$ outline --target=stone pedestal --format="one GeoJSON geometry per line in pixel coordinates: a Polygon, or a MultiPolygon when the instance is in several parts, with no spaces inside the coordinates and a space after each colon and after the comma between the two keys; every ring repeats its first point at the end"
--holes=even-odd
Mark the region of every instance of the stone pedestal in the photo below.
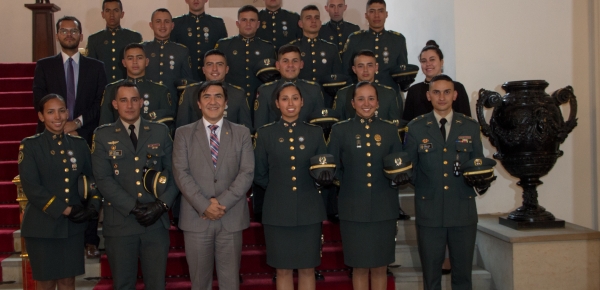
{"type": "Polygon", "coordinates": [[[600,289],[600,236],[600,232],[596,231],[570,223],[566,223],[565,228],[557,229],[523,230],[515,230],[499,224],[497,215],[480,215],[479,220],[477,238],[477,246],[479,252],[477,264],[491,273],[495,289],[515,290],[520,289],[600,289]]]}
{"type": "Polygon", "coordinates": [[[25,6],[32,11],[32,61],[35,62],[40,59],[46,57],[56,54],[55,37],[56,32],[54,30],[55,25],[54,18],[54,12],[60,11],[60,7],[54,4],[43,4],[25,4],[25,6]]]}

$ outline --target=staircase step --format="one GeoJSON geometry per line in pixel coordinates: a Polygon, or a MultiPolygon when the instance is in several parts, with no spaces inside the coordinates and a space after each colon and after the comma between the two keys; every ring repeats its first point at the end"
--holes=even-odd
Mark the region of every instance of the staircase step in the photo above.
{"type": "Polygon", "coordinates": [[[34,62],[29,62],[25,63],[0,63],[0,78],[15,77],[33,77],[34,75],[36,63],[34,62]]]}
{"type": "Polygon", "coordinates": [[[11,124],[30,123],[37,122],[38,118],[37,112],[35,111],[33,107],[13,107],[9,108],[0,108],[0,124],[11,124]]]}
{"type": "MultiPolygon", "coordinates": [[[[1,261],[2,273],[3,282],[12,281],[16,284],[8,284],[0,285],[0,289],[23,289],[21,284],[22,282],[22,259],[19,253],[13,253],[1,261]]],[[[76,277],[76,281],[81,281],[85,278],[99,277],[100,267],[99,259],[84,259],[85,265],[85,274],[76,277]]],[[[80,288],[78,282],[76,282],[76,289],[93,289],[93,287],[97,282],[97,280],[81,284],[83,286],[87,285],[91,288],[80,288]]],[[[3,257],[0,252],[0,259],[3,257]]],[[[82,256],[84,253],[82,247],[82,256]]]]}
{"type": "Polygon", "coordinates": [[[4,108],[17,107],[26,107],[33,106],[33,93],[30,89],[23,91],[4,92],[0,92],[0,107],[4,108]]]}
{"type": "Polygon", "coordinates": [[[19,227],[9,227],[5,228],[0,228],[0,253],[4,253],[13,252],[15,251],[14,246],[14,241],[13,234],[17,229],[18,231],[19,227]]]}
{"type": "Polygon", "coordinates": [[[33,76],[29,77],[8,77],[0,78],[0,92],[7,92],[24,91],[28,91],[32,90],[33,84],[33,76]]]}
{"type": "MultiPolygon", "coordinates": [[[[421,268],[399,267],[390,270],[394,275],[396,289],[409,290],[417,290],[424,289],[423,280],[423,276],[421,268]]],[[[491,273],[477,266],[473,266],[472,277],[473,290],[492,290],[494,289],[492,281],[491,273]]],[[[452,289],[451,284],[451,275],[443,275],[441,281],[442,289],[452,289]]]]}
{"type": "Polygon", "coordinates": [[[14,228],[20,228],[19,205],[17,204],[0,204],[0,228],[5,228],[9,227],[14,228]]]}
{"type": "Polygon", "coordinates": [[[15,185],[10,181],[0,181],[0,204],[7,203],[16,203],[17,194],[16,190],[17,190],[15,185]]]}
{"type": "MultiPolygon", "coordinates": [[[[0,141],[0,161],[2,161],[17,160],[18,156],[18,150],[20,143],[20,141],[0,141]]],[[[1,188],[0,190],[0,194],[2,192],[1,188]]]]}
{"type": "Polygon", "coordinates": [[[13,160],[9,161],[0,161],[0,181],[12,181],[15,176],[18,175],[18,161],[16,160],[13,160]]]}
{"type": "Polygon", "coordinates": [[[24,123],[22,124],[0,124],[0,141],[20,141],[25,138],[36,134],[37,123],[24,123]]]}

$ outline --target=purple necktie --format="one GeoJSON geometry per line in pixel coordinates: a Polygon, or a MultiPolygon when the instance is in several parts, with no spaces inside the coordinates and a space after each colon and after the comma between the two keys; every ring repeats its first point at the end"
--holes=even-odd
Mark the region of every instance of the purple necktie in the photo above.
{"type": "Polygon", "coordinates": [[[76,97],[75,84],[74,72],[73,65],[73,59],[69,57],[68,61],[67,72],[67,108],[69,111],[69,121],[73,120],[74,118],[74,110],[76,97]]]}
{"type": "Polygon", "coordinates": [[[218,155],[219,143],[218,137],[216,133],[216,130],[220,127],[217,125],[210,125],[208,126],[211,131],[210,138],[210,147],[213,164],[216,169],[218,155]]]}

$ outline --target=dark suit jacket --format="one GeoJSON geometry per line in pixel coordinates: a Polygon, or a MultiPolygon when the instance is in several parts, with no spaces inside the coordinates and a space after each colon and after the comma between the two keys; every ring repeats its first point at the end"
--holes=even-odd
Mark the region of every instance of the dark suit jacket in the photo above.
{"type": "MultiPolygon", "coordinates": [[[[83,116],[83,126],[77,130],[78,134],[82,137],[90,144],[92,135],[99,122],[100,106],[104,89],[107,84],[103,63],[97,60],[85,57],[81,54],[79,66],[79,75],[77,87],[77,95],[74,113],[74,117],[83,116]]],[[[57,55],[41,59],[36,64],[33,87],[34,101],[34,107],[38,111],[38,104],[41,99],[48,94],[53,93],[60,95],[67,101],[67,93],[65,73],[61,53],[57,55]]],[[[37,133],[44,131],[44,125],[38,121],[37,133]]]]}
{"type": "Polygon", "coordinates": [[[221,219],[223,228],[230,232],[241,231],[249,226],[249,210],[245,195],[252,183],[254,175],[254,159],[253,148],[249,129],[224,119],[220,135],[218,155],[216,169],[213,165],[209,143],[202,119],[192,123],[178,128],[175,135],[173,154],[173,172],[176,183],[182,194],[179,226],[183,231],[204,232],[212,221],[201,219],[202,215],[210,204],[210,198],[215,197],[221,205],[226,206],[226,213],[221,219]]]}

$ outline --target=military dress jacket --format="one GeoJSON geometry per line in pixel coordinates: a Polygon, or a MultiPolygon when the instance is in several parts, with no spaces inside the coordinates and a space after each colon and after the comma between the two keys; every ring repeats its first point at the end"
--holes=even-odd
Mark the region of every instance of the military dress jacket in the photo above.
{"type": "Polygon", "coordinates": [[[377,32],[370,29],[355,32],[349,36],[342,55],[342,63],[346,72],[351,76],[355,76],[351,68],[353,65],[353,59],[356,53],[362,50],[367,49],[375,53],[376,59],[379,66],[378,72],[375,76],[375,81],[380,84],[397,89],[398,85],[395,83],[390,74],[391,70],[401,65],[405,65],[408,63],[406,43],[405,37],[400,33],[389,30],[384,30],[377,32]]]}
{"type": "MultiPolygon", "coordinates": [[[[252,102],[257,89],[262,83],[256,75],[255,69],[258,62],[269,62],[273,59],[276,59],[276,51],[274,46],[269,42],[256,37],[249,38],[245,38],[239,35],[222,39],[218,41],[215,47],[225,54],[229,68],[225,81],[231,84],[241,87],[245,92],[248,99],[252,102]]],[[[273,62],[272,66],[276,66],[273,62]]]]}
{"type": "MultiPolygon", "coordinates": [[[[254,103],[254,128],[259,128],[266,124],[276,121],[281,115],[280,111],[275,104],[276,97],[274,94],[277,88],[289,80],[280,79],[280,80],[262,85],[258,90],[256,99],[254,103]]],[[[299,122],[308,122],[311,115],[316,114],[324,108],[324,101],[320,86],[313,82],[300,79],[298,79],[291,81],[296,84],[303,98],[303,104],[298,119],[299,122]]]]}
{"type": "Polygon", "coordinates": [[[173,18],[174,28],[170,35],[170,40],[184,45],[188,48],[191,59],[191,70],[194,81],[204,81],[205,77],[202,70],[204,54],[215,47],[215,45],[219,39],[228,37],[227,32],[223,19],[204,13],[197,15],[190,13],[173,18]]]}
{"type": "MultiPolygon", "coordinates": [[[[377,90],[378,96],[379,107],[376,112],[378,118],[389,121],[393,123],[398,124],[401,119],[402,113],[402,99],[401,95],[391,88],[383,85],[375,84],[377,90]]],[[[336,94],[332,108],[339,113],[341,117],[340,120],[344,120],[350,118],[352,118],[356,115],[355,110],[352,106],[351,101],[353,96],[355,84],[340,89],[336,94]]]]}
{"type": "Polygon", "coordinates": [[[89,36],[86,48],[86,56],[92,58],[99,60],[103,62],[107,78],[110,83],[124,78],[127,76],[127,72],[122,63],[122,61],[124,54],[124,48],[131,43],[138,43],[142,42],[142,37],[140,33],[119,26],[119,27],[112,29],[108,27],[89,36]]]}
{"type": "Polygon", "coordinates": [[[303,67],[300,71],[298,78],[312,81],[320,83],[329,77],[333,74],[344,74],[339,54],[335,45],[322,39],[314,38],[312,39],[305,36],[289,43],[300,48],[301,53],[301,57],[304,63],[303,67]]]}
{"type": "MultiPolygon", "coordinates": [[[[84,201],[78,191],[78,181],[81,174],[93,177],[92,166],[89,147],[83,138],[66,134],[54,134],[45,129],[45,131],[30,137],[23,139],[19,148],[18,166],[21,183],[28,202],[24,212],[21,230],[22,237],[51,238],[66,238],[75,234],[83,233],[87,227],[87,223],[74,223],[61,213],[69,206],[83,205],[84,201]]],[[[98,194],[87,199],[93,203],[96,209],[100,208],[101,196],[98,194]]]]}
{"type": "Polygon", "coordinates": [[[298,25],[301,16],[297,13],[280,8],[275,11],[271,11],[267,9],[259,10],[259,18],[260,24],[256,34],[256,36],[272,43],[276,47],[276,51],[282,46],[302,36],[302,30],[298,25]]]}
{"type": "Polygon", "coordinates": [[[393,152],[403,151],[397,128],[394,124],[376,118],[364,119],[357,116],[353,118],[332,125],[328,148],[329,153],[333,155],[337,166],[336,178],[340,181],[339,200],[339,219],[357,222],[372,222],[396,219],[399,213],[398,191],[390,186],[391,181],[384,176],[383,167],[383,158],[393,152]]]}
{"type": "Polygon", "coordinates": [[[140,225],[131,211],[136,206],[136,200],[142,203],[153,202],[158,198],[170,207],[178,193],[172,175],[172,153],[173,143],[166,125],[149,121],[142,118],[139,130],[137,148],[135,148],[121,120],[97,128],[95,132],[92,153],[93,170],[99,190],[104,193],[104,221],[103,235],[108,236],[123,236],[139,234],[161,227],[168,229],[170,225],[168,213],[164,213],[158,222],[148,227],[140,225]],[[167,180],[159,181],[167,184],[165,191],[162,195],[155,196],[144,189],[143,176],[146,168],[155,169],[167,176],[167,180]]]}
{"type": "Polygon", "coordinates": [[[340,55],[341,55],[344,47],[349,35],[361,29],[358,25],[342,20],[338,22],[331,20],[328,22],[323,24],[319,32],[319,36],[318,37],[334,44],[337,48],[340,55]]]}
{"type": "Polygon", "coordinates": [[[403,150],[408,153],[413,165],[413,171],[412,180],[415,186],[416,223],[421,226],[436,227],[447,227],[472,225],[477,223],[477,212],[475,200],[476,194],[473,188],[466,184],[463,176],[454,176],[453,164],[457,159],[462,164],[473,158],[483,157],[482,145],[480,137],[479,124],[474,120],[454,111],[450,130],[447,136],[447,141],[443,140],[438,123],[433,112],[414,118],[407,126],[408,130],[403,150]]]}
{"type": "Polygon", "coordinates": [[[266,189],[263,210],[263,223],[278,226],[298,226],[319,223],[326,219],[326,213],[323,201],[313,179],[310,174],[310,158],[316,155],[328,153],[321,127],[297,121],[290,123],[282,120],[265,125],[257,130],[255,153],[255,174],[254,183],[266,189]]]}
{"type": "Polygon", "coordinates": [[[188,50],[184,45],[166,40],[163,41],[155,39],[152,41],[147,41],[143,43],[146,56],[150,60],[145,72],[145,77],[154,82],[164,85],[168,88],[172,98],[172,109],[175,113],[178,100],[177,87],[193,81],[193,76],[191,70],[191,59],[188,50]]]}
{"type": "MultiPolygon", "coordinates": [[[[226,83],[226,86],[228,98],[226,107],[223,117],[231,122],[245,126],[252,132],[253,131],[249,105],[244,92],[240,87],[226,83]]],[[[177,114],[176,127],[178,128],[185,125],[190,124],[201,119],[202,117],[202,112],[198,105],[199,93],[200,85],[203,83],[195,83],[187,86],[181,96],[177,114]]]]}
{"type": "Polygon", "coordinates": [[[118,120],[119,116],[117,111],[113,108],[112,101],[116,96],[116,89],[119,84],[123,82],[134,83],[137,87],[141,98],[143,102],[143,106],[141,109],[141,116],[145,119],[161,123],[174,121],[174,115],[171,106],[171,96],[166,86],[150,81],[144,77],[138,78],[129,78],[122,80],[107,85],[104,94],[101,105],[100,116],[100,125],[112,123],[118,120]]]}

